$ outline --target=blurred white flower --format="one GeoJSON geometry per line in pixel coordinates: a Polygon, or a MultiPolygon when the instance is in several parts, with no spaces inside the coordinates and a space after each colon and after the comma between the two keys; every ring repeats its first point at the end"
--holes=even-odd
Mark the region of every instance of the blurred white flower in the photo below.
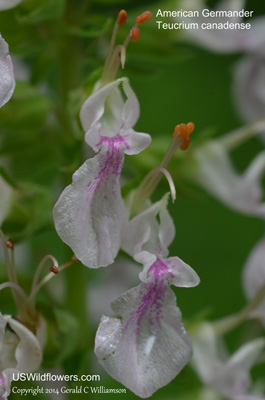
{"type": "MultiPolygon", "coordinates": [[[[265,238],[262,238],[256,245],[250,254],[247,260],[243,270],[243,287],[247,297],[249,300],[253,299],[258,292],[261,287],[265,285],[265,238]]],[[[260,303],[252,314],[254,316],[260,318],[265,326],[265,297],[260,303]]]]}
{"type": "Polygon", "coordinates": [[[243,174],[239,174],[233,166],[227,152],[221,142],[217,140],[212,140],[195,150],[194,155],[197,162],[197,168],[195,169],[193,179],[212,195],[223,202],[230,207],[244,214],[249,215],[258,216],[265,219],[265,204],[262,200],[263,194],[261,179],[265,169],[265,151],[258,154],[248,167],[243,174]]]}
{"type": "Polygon", "coordinates": [[[249,370],[257,361],[265,344],[265,338],[259,338],[245,344],[238,349],[233,355],[229,357],[223,341],[219,338],[217,338],[211,325],[207,323],[203,323],[192,335],[194,352],[193,356],[192,363],[203,383],[207,385],[219,394],[227,399],[236,400],[264,400],[265,398],[262,394],[248,394],[248,391],[251,386],[251,379],[249,370]]]}
{"type": "Polygon", "coordinates": [[[10,209],[12,193],[13,192],[11,187],[0,175],[0,205],[1,203],[0,212],[0,226],[8,214],[10,209]]]}
{"type": "Polygon", "coordinates": [[[6,104],[10,99],[13,93],[15,86],[15,82],[13,69],[12,62],[11,58],[9,54],[9,48],[6,42],[0,34],[0,107],[6,104]]]}
{"type": "Polygon", "coordinates": [[[11,9],[12,8],[16,6],[20,3],[21,3],[22,0],[0,0],[0,11],[3,10],[11,9]]]}

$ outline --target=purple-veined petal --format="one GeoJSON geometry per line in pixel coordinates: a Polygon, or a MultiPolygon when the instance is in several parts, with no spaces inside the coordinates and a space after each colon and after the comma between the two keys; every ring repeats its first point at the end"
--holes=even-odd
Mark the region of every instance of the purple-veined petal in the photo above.
{"type": "Polygon", "coordinates": [[[15,82],[13,70],[12,61],[9,52],[8,44],[5,42],[0,33],[0,108],[9,101],[13,93],[15,86],[15,82]]]}
{"type": "Polygon", "coordinates": [[[73,176],[73,183],[66,188],[61,195],[54,208],[54,218],[56,230],[63,241],[71,247],[77,258],[83,262],[83,264],[91,268],[95,268],[112,264],[120,247],[120,240],[121,230],[127,218],[125,207],[122,200],[120,190],[120,174],[123,162],[123,151],[119,148],[124,146],[123,138],[119,143],[119,138],[105,138],[105,147],[93,158],[88,160],[77,170],[73,176]]]}
{"type": "Polygon", "coordinates": [[[95,352],[100,363],[113,378],[119,381],[140,397],[145,398],[150,396],[158,389],[167,384],[177,375],[190,359],[192,352],[192,345],[189,337],[181,321],[181,312],[176,306],[176,298],[169,286],[166,277],[161,273],[151,282],[143,283],[127,292],[111,304],[116,317],[109,317],[103,316],[96,335],[95,352]]]}
{"type": "Polygon", "coordinates": [[[187,264],[177,257],[172,257],[165,259],[157,258],[155,262],[149,267],[149,259],[146,259],[146,253],[142,259],[142,253],[138,253],[135,258],[136,258],[138,262],[143,262],[144,266],[143,270],[140,274],[140,279],[144,282],[149,282],[153,280],[156,275],[160,276],[161,274],[167,279],[169,283],[177,287],[195,287],[200,283],[200,279],[195,271],[187,264]],[[144,260],[148,261],[145,266],[144,260]]]}
{"type": "MultiPolygon", "coordinates": [[[[254,248],[251,252],[247,260],[243,270],[243,284],[244,290],[248,299],[252,299],[256,295],[259,290],[265,283],[265,238],[262,238],[254,248]]],[[[265,299],[257,306],[257,310],[263,311],[263,316],[262,320],[265,325],[265,299]]]]}
{"type": "Polygon", "coordinates": [[[22,0],[0,0],[0,11],[10,9],[18,5],[22,0]]]}

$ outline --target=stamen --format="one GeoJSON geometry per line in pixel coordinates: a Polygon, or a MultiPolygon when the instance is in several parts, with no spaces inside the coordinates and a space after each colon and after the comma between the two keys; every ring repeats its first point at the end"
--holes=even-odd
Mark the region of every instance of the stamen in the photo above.
{"type": "Polygon", "coordinates": [[[51,265],[49,269],[51,272],[57,275],[59,272],[59,270],[57,266],[53,265],[51,265]]]}
{"type": "Polygon", "coordinates": [[[6,241],[6,245],[9,249],[13,250],[14,248],[14,244],[11,238],[10,238],[6,241]]]}
{"type": "MultiPolygon", "coordinates": [[[[34,305],[34,300],[35,296],[40,289],[49,281],[54,277],[56,273],[54,273],[54,271],[49,273],[33,288],[27,300],[28,303],[32,302],[33,307],[34,305]]],[[[58,272],[60,272],[65,269],[67,268],[77,261],[78,261],[76,257],[74,255],[71,260],[63,265],[58,267],[58,272]]]]}
{"type": "Polygon", "coordinates": [[[120,11],[117,18],[116,23],[119,25],[124,25],[126,23],[127,17],[127,12],[124,10],[120,10],[120,11]]]}
{"type": "Polygon", "coordinates": [[[187,123],[189,124],[182,123],[178,125],[176,125],[173,135],[174,138],[186,138],[193,132],[194,128],[194,124],[191,122],[187,123]]]}
{"type": "Polygon", "coordinates": [[[182,150],[186,150],[188,148],[191,141],[191,139],[188,135],[188,137],[185,137],[183,140],[181,146],[180,144],[180,149],[182,150]]]}
{"type": "Polygon", "coordinates": [[[17,284],[13,282],[6,282],[2,284],[0,284],[0,291],[5,288],[10,288],[14,290],[19,294],[21,299],[25,302],[27,301],[27,297],[26,294],[22,288],[17,284]]]}
{"type": "Polygon", "coordinates": [[[40,262],[36,270],[33,280],[31,289],[31,293],[33,292],[38,283],[39,277],[42,270],[47,260],[52,260],[54,267],[55,265],[58,269],[58,263],[56,259],[51,255],[46,255],[40,262]]]}
{"type": "Polygon", "coordinates": [[[132,42],[134,42],[138,40],[140,35],[140,30],[138,26],[136,25],[132,27],[130,31],[130,38],[132,42]]]}
{"type": "Polygon", "coordinates": [[[132,208],[132,212],[133,214],[137,209],[137,213],[145,203],[151,196],[158,185],[162,177],[161,173],[162,169],[166,171],[170,161],[174,155],[177,149],[180,148],[183,150],[187,149],[189,145],[191,140],[189,136],[194,130],[194,125],[191,121],[188,124],[182,123],[176,126],[173,135],[173,139],[170,144],[166,153],[160,165],[160,171],[157,170],[157,172],[151,175],[147,174],[139,186],[136,192],[133,203],[132,208]]]}
{"type": "Polygon", "coordinates": [[[136,17],[136,23],[138,24],[142,24],[148,21],[152,16],[152,12],[150,11],[146,11],[140,15],[136,17]]]}

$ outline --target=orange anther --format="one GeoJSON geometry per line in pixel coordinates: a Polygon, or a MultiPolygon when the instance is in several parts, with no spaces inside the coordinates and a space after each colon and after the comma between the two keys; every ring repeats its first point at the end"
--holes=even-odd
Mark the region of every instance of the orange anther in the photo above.
{"type": "Polygon", "coordinates": [[[152,16],[152,12],[150,11],[146,11],[144,12],[140,15],[136,17],[136,23],[139,24],[143,24],[143,23],[148,21],[152,16]]]}
{"type": "Polygon", "coordinates": [[[51,265],[49,269],[51,269],[49,270],[55,274],[58,274],[59,272],[59,270],[57,266],[53,265],[51,265]]]}
{"type": "Polygon", "coordinates": [[[130,35],[131,41],[135,42],[136,41],[139,39],[140,34],[140,30],[138,26],[133,26],[130,31],[130,35]]]}
{"type": "Polygon", "coordinates": [[[183,138],[182,144],[180,145],[180,149],[182,150],[186,150],[188,148],[191,141],[191,139],[188,135],[187,137],[183,138]]]}
{"type": "Polygon", "coordinates": [[[195,127],[194,124],[195,123],[190,122],[187,124],[187,131],[189,136],[193,131],[195,127]]]}
{"type": "Polygon", "coordinates": [[[182,139],[186,138],[193,132],[194,128],[194,124],[191,122],[187,123],[189,124],[182,123],[178,125],[176,125],[173,135],[174,138],[182,138],[182,139]]]}
{"type": "Polygon", "coordinates": [[[9,238],[6,243],[6,246],[11,249],[13,250],[14,249],[14,245],[12,240],[13,239],[9,238]]]}
{"type": "Polygon", "coordinates": [[[119,14],[118,15],[116,23],[119,25],[124,25],[126,23],[127,17],[127,12],[124,10],[120,10],[119,14]]]}

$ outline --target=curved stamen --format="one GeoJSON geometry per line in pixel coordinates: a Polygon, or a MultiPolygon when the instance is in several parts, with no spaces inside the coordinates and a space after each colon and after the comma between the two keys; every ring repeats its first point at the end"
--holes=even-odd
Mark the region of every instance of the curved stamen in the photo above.
{"type": "MultiPolygon", "coordinates": [[[[28,303],[32,302],[34,305],[34,300],[35,296],[42,287],[53,278],[56,275],[53,270],[52,272],[49,272],[39,283],[35,285],[30,294],[30,295],[27,300],[28,303]]],[[[70,266],[75,262],[78,260],[74,256],[70,261],[66,263],[61,266],[57,267],[58,272],[57,273],[65,269],[70,266]]]]}
{"type": "Polygon", "coordinates": [[[11,288],[17,291],[17,292],[23,300],[25,303],[27,300],[27,296],[23,289],[17,284],[13,282],[9,282],[9,281],[2,284],[0,284],[0,291],[6,288],[11,288]]]}
{"type": "Polygon", "coordinates": [[[51,255],[46,255],[40,262],[36,270],[33,280],[31,289],[31,293],[34,291],[36,286],[37,286],[40,275],[41,272],[47,260],[50,260],[54,263],[52,264],[58,268],[58,263],[56,259],[51,255]]]}

